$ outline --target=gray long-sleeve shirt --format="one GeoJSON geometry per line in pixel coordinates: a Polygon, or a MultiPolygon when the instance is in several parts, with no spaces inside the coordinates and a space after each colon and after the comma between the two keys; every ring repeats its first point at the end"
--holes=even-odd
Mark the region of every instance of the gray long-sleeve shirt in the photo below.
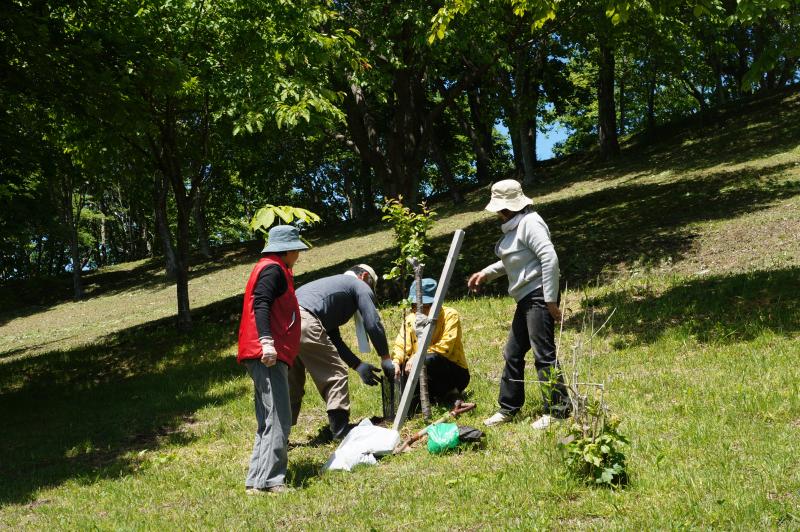
{"type": "Polygon", "coordinates": [[[501,260],[481,270],[490,282],[506,273],[509,283],[508,293],[517,301],[536,289],[542,286],[545,302],[558,302],[559,280],[559,261],[550,238],[549,228],[537,212],[528,211],[517,215],[502,225],[503,236],[496,245],[495,253],[501,260]]]}
{"type": "Polygon", "coordinates": [[[342,340],[339,328],[350,320],[357,311],[361,311],[366,331],[373,345],[380,356],[387,356],[389,352],[385,331],[378,312],[374,294],[366,283],[355,277],[341,274],[319,279],[304,285],[297,289],[296,294],[299,305],[316,316],[322,324],[342,359],[351,367],[357,366],[360,360],[342,340]]]}

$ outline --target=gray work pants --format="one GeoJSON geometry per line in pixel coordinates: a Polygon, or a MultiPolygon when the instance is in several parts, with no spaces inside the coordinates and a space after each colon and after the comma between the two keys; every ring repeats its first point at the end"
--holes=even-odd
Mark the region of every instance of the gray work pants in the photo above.
{"type": "Polygon", "coordinates": [[[249,469],[244,486],[262,489],[284,484],[288,463],[288,442],[291,425],[291,413],[288,384],[288,365],[281,361],[270,367],[265,366],[259,359],[243,361],[254,383],[255,409],[257,428],[249,469]]]}

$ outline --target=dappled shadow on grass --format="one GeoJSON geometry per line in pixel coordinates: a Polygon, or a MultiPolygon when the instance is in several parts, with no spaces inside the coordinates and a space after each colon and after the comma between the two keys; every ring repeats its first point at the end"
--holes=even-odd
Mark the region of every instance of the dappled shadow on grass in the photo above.
{"type": "MultiPolygon", "coordinates": [[[[139,465],[138,451],[155,449],[166,445],[191,443],[194,412],[206,406],[225,403],[236,398],[231,394],[211,394],[210,390],[215,384],[246,374],[235,362],[235,352],[220,357],[219,350],[235,344],[242,304],[242,295],[223,299],[192,311],[194,327],[190,335],[176,335],[173,317],[160,319],[113,333],[88,346],[64,350],[55,350],[32,357],[23,357],[0,364],[0,410],[3,414],[3,436],[0,440],[0,503],[23,503],[31,500],[39,489],[57,486],[71,479],[86,478],[93,479],[112,478],[135,473],[139,465]]],[[[356,263],[355,259],[298,276],[298,285],[326,275],[339,273],[356,263]]],[[[295,485],[302,485],[318,471],[320,465],[297,463],[290,472],[295,485]]],[[[386,252],[358,258],[359,262],[366,260],[383,269],[390,261],[386,252]]],[[[255,264],[259,254],[255,252],[247,259],[255,264]]]]}
{"type": "MultiPolygon", "coordinates": [[[[660,184],[631,184],[605,189],[578,197],[560,200],[543,205],[538,210],[550,227],[553,242],[559,256],[562,279],[577,287],[594,280],[608,268],[622,264],[657,265],[663,261],[676,261],[689,251],[696,237],[691,225],[695,223],[727,219],[770,207],[775,202],[800,194],[800,182],[773,179],[786,171],[792,162],[756,170],[750,169],[716,173],[702,180],[682,180],[660,184]]],[[[499,223],[480,221],[467,227],[465,239],[448,296],[457,297],[465,294],[467,276],[495,261],[494,246],[501,235],[499,223]]],[[[434,240],[427,275],[439,276],[451,237],[447,235],[434,240]]],[[[488,286],[485,294],[504,293],[507,285],[504,278],[488,286]]]]}
{"type": "Polygon", "coordinates": [[[34,497],[37,490],[59,485],[70,479],[91,479],[114,478],[135,472],[138,466],[138,452],[173,444],[185,445],[192,441],[193,414],[200,408],[233,400],[232,393],[210,393],[213,385],[243,374],[232,355],[219,357],[219,350],[235,341],[227,315],[228,309],[224,306],[198,310],[198,324],[191,336],[176,337],[171,320],[161,320],[116,333],[91,346],[62,351],[53,351],[33,358],[16,360],[0,366],[0,409],[3,413],[3,436],[0,440],[0,503],[24,503],[34,497]]]}
{"type": "Polygon", "coordinates": [[[734,275],[707,276],[688,280],[670,288],[662,293],[653,293],[649,290],[632,288],[591,299],[587,302],[588,308],[568,320],[576,325],[591,320],[591,308],[598,309],[593,321],[598,327],[613,310],[617,309],[609,324],[610,329],[626,338],[617,347],[654,343],[668,330],[677,330],[684,336],[702,343],[726,344],[752,340],[768,331],[779,335],[792,336],[800,332],[800,268],[758,271],[734,275]]]}
{"type": "MultiPolygon", "coordinates": [[[[739,102],[705,115],[689,117],[684,122],[662,125],[653,139],[641,135],[627,143],[619,160],[600,162],[591,151],[540,163],[537,170],[537,181],[532,191],[535,197],[550,193],[596,176],[607,179],[625,175],[631,176],[652,175],[667,170],[677,172],[696,171],[722,164],[742,163],[788,151],[800,144],[800,121],[795,118],[800,111],[800,99],[796,86],[770,96],[739,102]]],[[[54,278],[31,280],[23,283],[7,282],[0,285],[0,325],[17,318],[44,311],[53,306],[71,300],[72,286],[69,274],[54,278]]],[[[163,258],[151,259],[132,269],[96,272],[85,276],[86,299],[122,293],[131,290],[159,290],[174,284],[163,275],[163,258]]],[[[190,277],[194,279],[231,266],[249,262],[260,250],[263,241],[257,239],[243,244],[229,244],[215,249],[215,259],[206,261],[196,255],[193,259],[190,277]]],[[[376,218],[332,226],[312,242],[318,246],[333,244],[346,238],[368,235],[389,228],[376,218]]],[[[488,199],[488,184],[472,187],[477,192],[466,195],[464,203],[457,205],[446,203],[433,206],[440,218],[472,210],[481,210],[488,199]]],[[[580,201],[546,205],[541,210],[557,236],[557,216],[563,216],[567,208],[596,207],[592,202],[604,199],[591,193],[580,201]]],[[[399,283],[388,283],[379,295],[395,300],[402,296],[399,283]]],[[[685,239],[678,235],[671,235],[679,241],[671,243],[679,247],[685,239]]],[[[605,194],[626,193],[619,188],[606,190],[605,194]]],[[[642,193],[631,195],[632,200],[647,193],[647,189],[637,189],[642,193]]],[[[668,242],[655,241],[655,246],[669,246],[668,242]]],[[[592,243],[593,235],[583,234],[584,239],[592,243]]],[[[353,250],[354,259],[358,258],[359,250],[353,250]]],[[[491,242],[497,239],[493,233],[491,242]]]]}
{"type": "Polygon", "coordinates": [[[800,98],[796,87],[767,97],[736,103],[706,116],[699,116],[687,121],[682,135],[675,135],[681,132],[679,128],[664,127],[660,134],[667,139],[643,149],[639,146],[633,145],[630,152],[641,155],[641,163],[661,168],[681,171],[705,169],[720,164],[737,164],[767,157],[793,149],[800,144],[800,122],[796,119],[800,110],[800,98]]]}
{"type": "Polygon", "coordinates": [[[795,118],[800,111],[800,92],[797,87],[765,97],[758,97],[748,101],[735,102],[722,108],[691,116],[683,120],[659,126],[652,136],[640,133],[623,144],[622,157],[616,160],[601,162],[582,153],[560,160],[555,160],[549,165],[555,169],[583,171],[592,170],[605,170],[615,173],[626,173],[639,168],[660,171],[669,169],[682,171],[703,169],[722,163],[729,164],[746,162],[788,151],[800,144],[800,122],[795,118]]]}
{"type": "Polygon", "coordinates": [[[718,172],[705,179],[654,184],[626,185],[603,190],[584,196],[549,204],[542,209],[545,219],[549,220],[555,246],[562,260],[562,276],[570,281],[585,282],[600,274],[606,265],[631,264],[656,265],[665,260],[675,261],[683,256],[691,247],[696,235],[691,225],[698,222],[729,219],[770,207],[775,202],[800,194],[800,182],[772,180],[787,169],[788,163],[757,170],[748,169],[731,172],[718,172]]]}
{"type": "MultiPolygon", "coordinates": [[[[7,281],[0,286],[0,326],[12,320],[45,311],[60,304],[71,301],[73,295],[72,278],[66,274],[58,277],[17,281],[7,281]]],[[[113,296],[133,290],[142,291],[153,291],[175,286],[175,281],[166,277],[163,258],[157,256],[129,269],[100,270],[83,276],[84,296],[80,301],[89,301],[100,296],[113,296]]],[[[192,257],[190,269],[190,281],[217,271],[230,268],[235,265],[249,262],[252,256],[258,254],[264,243],[256,240],[244,243],[229,245],[216,249],[215,259],[206,260],[199,256],[192,257]]]]}
{"type": "Polygon", "coordinates": [[[749,162],[789,151],[800,145],[800,122],[796,118],[800,110],[800,97],[796,87],[770,96],[732,104],[724,108],[659,127],[654,137],[641,134],[623,143],[622,152],[619,158],[607,161],[598,160],[596,151],[583,152],[539,163],[536,183],[531,190],[537,196],[554,192],[579,182],[596,177],[608,180],[628,175],[629,179],[668,171],[677,173],[701,171],[719,165],[730,165],[749,162]]]}
{"type": "Polygon", "coordinates": [[[293,459],[290,457],[286,478],[286,484],[295,488],[303,488],[307,486],[311,480],[319,476],[321,472],[324,462],[310,458],[293,459]]]}

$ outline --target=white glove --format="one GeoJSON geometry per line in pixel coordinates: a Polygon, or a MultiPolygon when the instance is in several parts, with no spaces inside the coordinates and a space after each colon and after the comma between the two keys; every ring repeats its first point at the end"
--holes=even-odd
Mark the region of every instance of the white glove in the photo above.
{"type": "Polygon", "coordinates": [[[277,352],[274,346],[274,342],[272,338],[267,336],[259,338],[262,348],[262,354],[261,361],[265,366],[269,367],[275,365],[277,361],[277,352]]]}

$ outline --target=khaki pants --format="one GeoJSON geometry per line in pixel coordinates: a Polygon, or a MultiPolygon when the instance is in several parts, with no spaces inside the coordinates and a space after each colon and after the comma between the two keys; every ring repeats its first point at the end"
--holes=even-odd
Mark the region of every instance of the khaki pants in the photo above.
{"type": "Polygon", "coordinates": [[[304,394],[305,374],[307,370],[321,396],[326,402],[326,410],[344,410],[349,412],[350,404],[348,382],[348,367],[340,357],[336,349],[318,318],[301,307],[301,334],[299,352],[288,375],[292,420],[292,425],[296,425],[304,394]]]}

